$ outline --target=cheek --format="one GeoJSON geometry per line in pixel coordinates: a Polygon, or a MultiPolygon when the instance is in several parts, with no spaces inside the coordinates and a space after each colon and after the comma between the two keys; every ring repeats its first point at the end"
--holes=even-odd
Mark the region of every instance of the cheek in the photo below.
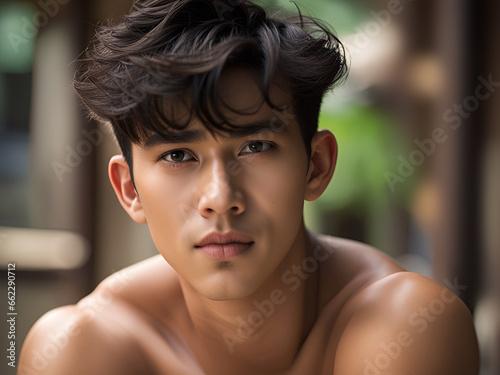
{"type": "Polygon", "coordinates": [[[164,178],[161,178],[161,175],[158,176],[152,175],[145,175],[141,181],[141,185],[137,186],[140,196],[141,202],[144,208],[147,217],[152,219],[162,213],[165,214],[166,210],[170,211],[173,202],[172,197],[176,193],[175,183],[164,178]]]}
{"type": "Polygon", "coordinates": [[[147,220],[154,242],[161,248],[166,247],[165,238],[169,238],[170,244],[173,239],[179,236],[171,236],[172,233],[179,233],[179,228],[183,226],[186,220],[186,215],[193,210],[192,194],[192,190],[185,185],[189,182],[181,177],[177,178],[169,178],[161,173],[152,173],[142,173],[138,179],[140,182],[137,187],[147,220]]]}
{"type": "Polygon", "coordinates": [[[304,193],[304,181],[297,176],[296,172],[288,170],[281,169],[279,173],[270,174],[260,186],[259,193],[269,206],[271,212],[286,214],[287,213],[302,206],[304,193]]]}
{"type": "Polygon", "coordinates": [[[274,230],[288,230],[298,226],[302,219],[303,206],[305,189],[305,181],[306,169],[304,161],[298,158],[292,159],[295,162],[291,162],[289,156],[285,156],[274,164],[265,169],[265,173],[259,173],[259,177],[254,178],[260,182],[253,184],[254,188],[253,195],[258,203],[258,206],[265,216],[270,219],[274,230]]]}

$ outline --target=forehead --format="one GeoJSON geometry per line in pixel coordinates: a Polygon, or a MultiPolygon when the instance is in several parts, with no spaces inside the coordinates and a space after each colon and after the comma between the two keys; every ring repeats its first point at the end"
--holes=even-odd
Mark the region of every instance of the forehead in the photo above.
{"type": "MultiPolygon", "coordinates": [[[[218,83],[218,96],[219,100],[230,108],[242,112],[250,113],[257,112],[272,112],[272,109],[265,102],[263,94],[263,88],[257,83],[261,80],[256,71],[240,67],[226,68],[222,74],[218,83]]],[[[292,105],[292,96],[282,88],[275,84],[270,87],[268,94],[272,104],[276,107],[281,108],[285,108],[292,105]]]]}
{"type": "MultiPolygon", "coordinates": [[[[222,127],[218,125],[202,123],[196,116],[191,107],[189,101],[184,98],[166,101],[165,112],[166,118],[170,119],[174,124],[185,124],[181,127],[173,126],[169,124],[158,132],[150,131],[139,147],[148,148],[153,144],[157,144],[161,142],[178,143],[196,141],[206,137],[209,129],[218,136],[225,137],[239,137],[254,134],[264,130],[277,130],[288,132],[287,126],[293,117],[292,96],[283,89],[276,85],[270,87],[268,95],[269,103],[265,100],[255,71],[243,68],[228,68],[223,71],[217,85],[216,104],[224,122],[231,125],[222,127]],[[284,110],[288,116],[282,115],[284,110]],[[284,118],[287,124],[282,124],[284,118]]],[[[215,119],[220,117],[216,114],[215,119]]],[[[209,112],[214,113],[210,108],[209,112]]]]}

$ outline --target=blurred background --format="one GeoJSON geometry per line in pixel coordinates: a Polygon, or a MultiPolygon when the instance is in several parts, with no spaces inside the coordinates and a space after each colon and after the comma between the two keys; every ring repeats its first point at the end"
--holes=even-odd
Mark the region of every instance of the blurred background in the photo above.
{"type": "MultiPolygon", "coordinates": [[[[491,1],[441,0],[372,0],[297,0],[300,10],[330,23],[345,45],[350,57],[351,71],[348,82],[325,99],[319,126],[333,131],[340,146],[336,173],[326,193],[318,201],[306,204],[306,223],[317,231],[367,242],[389,254],[409,270],[424,274],[456,291],[473,313],[480,344],[483,375],[500,374],[500,221],[500,70],[500,2],[491,1]]],[[[118,204],[107,178],[107,162],[118,150],[106,127],[87,120],[70,84],[78,55],[84,50],[97,24],[118,20],[130,9],[131,0],[36,0],[30,1],[0,1],[0,278],[3,312],[7,313],[7,264],[16,263],[17,354],[29,329],[38,318],[53,307],[74,303],[92,290],[106,275],[157,253],[146,227],[133,223],[118,204]]],[[[297,9],[293,2],[264,0],[271,12],[297,9]]],[[[7,323],[0,324],[0,341],[7,349],[7,323]]],[[[10,371],[3,359],[0,368],[10,371]]]]}

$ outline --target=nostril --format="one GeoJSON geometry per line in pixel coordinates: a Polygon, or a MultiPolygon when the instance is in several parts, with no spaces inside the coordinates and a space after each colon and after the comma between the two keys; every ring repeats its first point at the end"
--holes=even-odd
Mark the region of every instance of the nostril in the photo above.
{"type": "Polygon", "coordinates": [[[200,199],[197,205],[199,213],[203,216],[208,216],[216,214],[227,214],[238,215],[245,211],[245,200],[243,194],[237,191],[232,190],[230,191],[221,191],[216,194],[204,194],[200,196],[200,199]]]}

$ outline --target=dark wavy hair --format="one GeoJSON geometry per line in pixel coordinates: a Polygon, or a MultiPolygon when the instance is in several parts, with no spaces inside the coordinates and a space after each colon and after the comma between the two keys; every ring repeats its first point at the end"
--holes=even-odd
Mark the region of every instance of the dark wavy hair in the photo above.
{"type": "Polygon", "coordinates": [[[238,132],[238,127],[232,125],[223,115],[223,109],[229,109],[217,96],[217,84],[222,71],[229,66],[243,66],[254,70],[260,80],[259,85],[264,99],[272,108],[276,109],[268,96],[272,84],[278,84],[292,94],[295,113],[300,127],[308,157],[311,151],[311,140],[317,130],[320,107],[324,93],[345,77],[348,70],[343,46],[334,34],[318,20],[299,14],[285,17],[269,17],[263,8],[247,0],[137,0],[129,14],[117,25],[100,27],[78,66],[74,82],[76,91],[92,117],[111,123],[115,136],[132,171],[131,141],[140,145],[151,132],[159,133],[168,139],[170,133],[186,127],[195,116],[211,132],[238,132]],[[190,116],[179,121],[175,113],[180,103],[189,109],[190,116]]]}

